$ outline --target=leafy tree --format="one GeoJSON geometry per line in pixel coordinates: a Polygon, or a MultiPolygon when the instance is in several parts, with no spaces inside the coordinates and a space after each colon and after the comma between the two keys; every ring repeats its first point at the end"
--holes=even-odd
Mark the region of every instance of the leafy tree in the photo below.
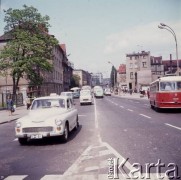
{"type": "Polygon", "coordinates": [[[74,87],[79,87],[80,76],[79,78],[79,76],[74,74],[71,79],[71,88],[74,87]]]}
{"type": "Polygon", "coordinates": [[[20,78],[27,74],[27,77],[30,81],[31,84],[37,85],[41,85],[43,80],[42,76],[43,72],[48,72],[52,70],[52,66],[49,60],[52,59],[52,51],[55,46],[59,43],[54,37],[48,34],[48,29],[50,26],[48,22],[50,17],[46,16],[42,16],[37,9],[31,6],[29,7],[24,4],[23,9],[9,9],[5,12],[5,16],[4,21],[7,23],[4,29],[5,35],[9,40],[2,51],[0,57],[0,70],[2,71],[9,72],[12,77],[13,83],[13,96],[15,99],[16,90],[18,86],[20,78]]]}

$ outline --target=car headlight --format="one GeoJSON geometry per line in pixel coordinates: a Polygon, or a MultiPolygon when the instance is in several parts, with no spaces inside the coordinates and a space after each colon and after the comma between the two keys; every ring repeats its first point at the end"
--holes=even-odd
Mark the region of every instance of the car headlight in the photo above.
{"type": "Polygon", "coordinates": [[[58,127],[59,126],[62,124],[62,121],[58,119],[55,119],[55,123],[58,127]]]}
{"type": "Polygon", "coordinates": [[[21,126],[21,122],[17,122],[16,124],[16,128],[20,128],[21,126]]]}

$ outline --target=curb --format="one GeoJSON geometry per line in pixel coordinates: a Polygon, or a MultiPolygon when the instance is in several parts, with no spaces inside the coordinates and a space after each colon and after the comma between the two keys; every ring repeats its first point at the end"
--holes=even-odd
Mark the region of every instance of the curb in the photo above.
{"type": "Polygon", "coordinates": [[[8,121],[0,122],[0,125],[3,124],[9,123],[18,119],[20,118],[14,118],[16,119],[12,119],[8,121]]]}
{"type": "MultiPolygon", "coordinates": [[[[112,94],[112,96],[122,98],[133,99],[140,100],[144,100],[148,101],[150,99],[147,99],[139,97],[131,97],[131,95],[129,96],[115,95],[112,94]]],[[[134,96],[134,95],[133,94],[133,96],[134,96]]]]}

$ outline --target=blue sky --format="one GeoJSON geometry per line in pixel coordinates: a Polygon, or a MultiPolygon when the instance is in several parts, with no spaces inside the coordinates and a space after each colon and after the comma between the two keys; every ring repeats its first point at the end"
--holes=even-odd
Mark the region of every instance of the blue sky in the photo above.
{"type": "Polygon", "coordinates": [[[2,9],[14,8],[22,8],[23,4],[35,6],[42,15],[48,15],[50,18],[50,33],[55,35],[60,43],[65,43],[67,48],[67,53],[70,54],[69,58],[74,64],[75,68],[83,69],[92,72],[101,72],[108,77],[112,66],[107,62],[110,61],[118,68],[119,64],[125,63],[126,54],[143,50],[150,51],[152,56],[163,56],[163,59],[169,59],[170,53],[175,59],[175,43],[172,34],[165,30],[160,30],[157,25],[162,22],[172,27],[177,35],[179,58],[180,60],[181,58],[181,0],[102,0],[1,0],[0,29],[0,34],[3,34],[3,29],[5,25],[3,22],[4,16],[2,9]]]}

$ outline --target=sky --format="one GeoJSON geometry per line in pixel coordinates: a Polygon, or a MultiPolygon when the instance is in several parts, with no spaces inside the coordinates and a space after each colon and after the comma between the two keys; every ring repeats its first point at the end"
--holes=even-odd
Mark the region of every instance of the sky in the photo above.
{"type": "Polygon", "coordinates": [[[67,58],[73,63],[75,69],[82,69],[86,71],[94,73],[98,72],[102,72],[105,77],[109,77],[112,65],[113,65],[118,69],[119,65],[126,62],[126,55],[134,52],[149,51],[152,56],[162,56],[163,60],[168,60],[171,53],[174,60],[176,57],[176,44],[173,35],[167,30],[158,28],[159,23],[163,23],[171,27],[174,31],[176,35],[178,44],[178,51],[179,59],[181,59],[181,0],[1,0],[0,23],[0,35],[2,35],[4,31],[4,14],[3,9],[13,8],[14,9],[21,9],[24,4],[35,7],[43,16],[47,14],[50,18],[49,22],[51,26],[49,30],[50,34],[53,34],[58,39],[60,44],[66,44],[67,54],[71,54],[67,58]],[[109,60],[112,64],[108,63],[109,60]]]}

